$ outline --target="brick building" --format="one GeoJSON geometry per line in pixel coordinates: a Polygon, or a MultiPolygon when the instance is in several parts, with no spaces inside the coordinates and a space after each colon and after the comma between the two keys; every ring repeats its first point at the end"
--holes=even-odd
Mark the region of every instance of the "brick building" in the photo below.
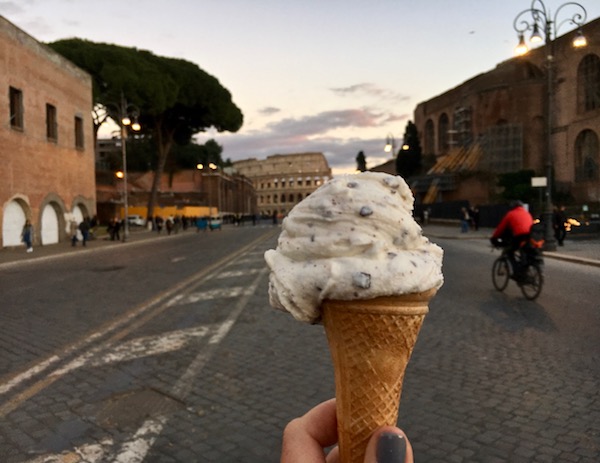
{"type": "Polygon", "coordinates": [[[284,216],[299,202],[315,190],[322,184],[331,178],[331,170],[324,155],[320,153],[301,153],[297,154],[278,154],[269,156],[264,160],[250,159],[234,162],[234,169],[240,174],[250,179],[253,183],[256,192],[258,213],[263,216],[271,216],[275,213],[279,216],[284,216]]]}
{"type": "Polygon", "coordinates": [[[92,103],[92,85],[90,76],[0,16],[0,227],[2,231],[1,247],[21,245],[21,231],[26,219],[30,219],[35,228],[35,244],[52,244],[67,239],[69,225],[72,218],[78,221],[95,214],[94,147],[91,115],[92,103]]]}
{"type": "MultiPolygon", "coordinates": [[[[230,167],[213,171],[193,169],[181,170],[172,174],[166,173],[161,177],[158,194],[158,199],[154,213],[158,216],[219,216],[227,220],[237,216],[251,216],[257,213],[256,195],[252,182],[247,178],[234,172],[230,167]]],[[[113,217],[123,218],[123,181],[116,178],[113,171],[97,170],[97,198],[98,218],[101,223],[107,223],[113,217]]],[[[147,207],[153,182],[154,172],[130,172],[128,176],[128,214],[137,214],[147,218],[147,207]]]]}
{"type": "MultiPolygon", "coordinates": [[[[416,180],[413,187],[421,200],[428,196],[434,201],[466,199],[474,203],[485,203],[489,198],[495,185],[494,174],[530,169],[540,176],[545,176],[546,152],[547,50],[543,45],[520,57],[513,58],[498,64],[495,69],[478,75],[458,86],[417,106],[414,115],[420,138],[424,156],[433,156],[443,164],[416,180]],[[443,161],[444,156],[452,159],[443,161]]],[[[571,44],[578,31],[573,31],[555,39],[554,86],[551,137],[556,189],[562,193],[569,194],[578,202],[599,202],[600,196],[600,18],[583,25],[582,30],[588,42],[587,47],[575,49],[571,44]]]]}

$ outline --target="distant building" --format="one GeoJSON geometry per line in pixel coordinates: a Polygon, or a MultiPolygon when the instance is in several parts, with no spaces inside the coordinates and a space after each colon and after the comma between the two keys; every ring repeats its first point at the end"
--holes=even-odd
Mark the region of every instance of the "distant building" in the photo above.
{"type": "MultiPolygon", "coordinates": [[[[180,216],[195,217],[212,215],[227,218],[250,216],[256,214],[256,195],[251,180],[234,172],[227,167],[222,170],[207,172],[194,169],[181,170],[172,174],[164,173],[161,178],[154,214],[158,216],[180,216]]],[[[123,180],[116,178],[113,171],[99,171],[97,177],[98,216],[101,223],[106,223],[113,217],[123,218],[123,180]]],[[[146,218],[149,199],[154,175],[153,171],[140,173],[132,172],[128,173],[128,214],[136,214],[146,218]]]]}
{"type": "MultiPolygon", "coordinates": [[[[542,46],[523,56],[510,59],[497,65],[495,69],[478,75],[456,87],[416,106],[414,118],[419,134],[424,157],[434,156],[439,162],[428,174],[417,179],[412,186],[419,200],[431,202],[465,199],[475,203],[484,203],[494,194],[495,174],[529,169],[538,176],[545,176],[546,162],[546,125],[545,106],[547,101],[546,46],[542,46]]],[[[556,189],[580,202],[600,201],[600,18],[583,25],[582,30],[589,43],[585,48],[573,49],[572,43],[576,30],[555,39],[553,118],[551,130],[551,138],[556,189]]]]}
{"type": "Polygon", "coordinates": [[[82,221],[85,216],[92,217],[96,211],[92,109],[92,81],[89,75],[0,16],[0,159],[0,209],[1,247],[21,245],[21,229],[28,218],[35,228],[34,243],[46,245],[66,240],[71,220],[82,221]]]}
{"type": "Polygon", "coordinates": [[[268,216],[276,215],[284,216],[299,202],[332,177],[330,168],[325,157],[322,153],[281,154],[272,155],[263,160],[251,159],[234,162],[234,169],[252,181],[257,195],[257,207],[259,215],[268,216]]]}

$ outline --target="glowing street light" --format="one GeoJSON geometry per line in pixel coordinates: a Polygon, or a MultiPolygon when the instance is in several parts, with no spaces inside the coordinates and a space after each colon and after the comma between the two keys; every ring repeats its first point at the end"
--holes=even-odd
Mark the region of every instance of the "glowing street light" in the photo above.
{"type": "Polygon", "coordinates": [[[118,109],[118,124],[120,127],[121,149],[122,159],[122,171],[117,172],[117,177],[123,179],[123,193],[124,215],[124,226],[123,241],[126,241],[129,235],[128,212],[127,168],[127,153],[126,149],[127,127],[131,127],[132,130],[139,131],[141,127],[137,120],[139,113],[139,109],[137,106],[127,103],[123,93],[121,93],[121,100],[118,109]]]}
{"type": "Polygon", "coordinates": [[[546,101],[545,112],[546,172],[545,209],[543,215],[545,233],[545,249],[549,251],[557,250],[553,227],[552,182],[553,164],[552,141],[552,125],[554,88],[555,42],[559,28],[566,23],[577,26],[579,30],[572,43],[574,47],[579,48],[587,45],[587,41],[583,35],[581,28],[587,17],[587,12],[583,6],[575,2],[567,2],[561,5],[552,16],[542,0],[533,0],[530,8],[519,13],[514,19],[513,28],[517,32],[519,41],[515,51],[516,55],[524,55],[529,51],[524,38],[526,32],[531,31],[530,43],[538,43],[544,41],[546,48],[546,101]],[[559,22],[561,11],[566,12],[565,8],[569,8],[572,14],[559,22]]]}
{"type": "Polygon", "coordinates": [[[389,133],[386,138],[386,143],[384,149],[385,153],[391,153],[393,157],[394,156],[396,155],[396,142],[394,136],[390,133],[389,133]]]}

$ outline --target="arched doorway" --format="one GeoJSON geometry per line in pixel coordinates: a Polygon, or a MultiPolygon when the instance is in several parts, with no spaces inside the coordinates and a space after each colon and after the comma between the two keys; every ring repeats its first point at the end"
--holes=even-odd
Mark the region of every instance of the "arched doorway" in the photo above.
{"type": "Polygon", "coordinates": [[[56,207],[52,202],[44,206],[41,218],[41,244],[44,245],[55,244],[59,242],[59,219],[56,207]]]}
{"type": "Polygon", "coordinates": [[[27,217],[24,206],[26,205],[17,200],[10,200],[4,208],[3,216],[2,242],[4,247],[13,246],[18,246],[22,244],[21,237],[22,229],[27,217]]]}

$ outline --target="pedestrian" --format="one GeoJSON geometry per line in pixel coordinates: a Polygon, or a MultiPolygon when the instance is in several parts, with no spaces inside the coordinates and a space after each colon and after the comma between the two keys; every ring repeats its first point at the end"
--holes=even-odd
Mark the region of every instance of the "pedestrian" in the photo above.
{"type": "Polygon", "coordinates": [[[115,217],[113,217],[110,221],[109,223],[108,230],[110,237],[111,241],[120,240],[120,232],[121,222],[115,217]]]}
{"type": "Polygon", "coordinates": [[[26,252],[33,252],[32,244],[34,236],[34,229],[29,219],[27,219],[23,227],[21,235],[22,242],[26,244],[26,252]]]}
{"type": "Polygon", "coordinates": [[[165,227],[167,231],[167,234],[170,235],[173,229],[174,224],[173,220],[171,216],[170,216],[166,219],[165,223],[165,227]]]}
{"type": "Polygon", "coordinates": [[[75,247],[78,240],[77,231],[78,233],[78,225],[76,220],[72,219],[70,222],[70,234],[72,246],[75,247]]]}
{"type": "Polygon", "coordinates": [[[89,239],[90,225],[89,218],[85,217],[83,221],[79,224],[79,229],[82,235],[82,246],[86,246],[89,239]]]}
{"type": "Polygon", "coordinates": [[[460,218],[461,229],[461,233],[467,233],[469,229],[470,223],[470,218],[469,213],[466,207],[462,207],[460,213],[459,220],[460,218]]]}
{"type": "Polygon", "coordinates": [[[476,231],[479,229],[480,215],[479,209],[477,205],[470,209],[469,213],[471,220],[471,224],[474,230],[476,231]]]}
{"type": "Polygon", "coordinates": [[[553,225],[555,236],[559,246],[563,246],[567,231],[566,230],[566,225],[567,219],[565,211],[565,207],[562,205],[559,207],[554,209],[553,220],[553,225]]]}
{"type": "Polygon", "coordinates": [[[272,218],[272,222],[274,226],[278,225],[278,222],[277,211],[273,211],[272,218]]]}

